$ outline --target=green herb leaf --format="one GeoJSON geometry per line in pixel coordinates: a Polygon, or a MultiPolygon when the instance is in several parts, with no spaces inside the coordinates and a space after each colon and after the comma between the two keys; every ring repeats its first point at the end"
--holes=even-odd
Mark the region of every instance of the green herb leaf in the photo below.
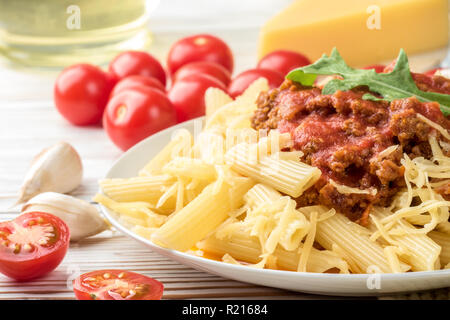
{"type": "MultiPolygon", "coordinates": [[[[324,87],[322,91],[323,94],[332,94],[338,90],[345,91],[349,90],[358,86],[364,85],[368,87],[370,91],[380,94],[383,98],[382,100],[392,101],[396,99],[401,99],[414,96],[422,102],[430,102],[434,101],[440,104],[440,108],[445,116],[450,115],[450,95],[432,92],[426,92],[418,89],[411,75],[407,56],[402,48],[397,58],[397,62],[392,72],[388,73],[377,73],[373,70],[354,69],[347,65],[335,47],[330,56],[324,55],[313,64],[293,70],[287,76],[287,78],[303,85],[309,86],[313,85],[317,75],[339,75],[344,79],[334,79],[328,82],[324,87]]],[[[380,100],[371,94],[365,94],[362,99],[373,100],[380,100]]]]}

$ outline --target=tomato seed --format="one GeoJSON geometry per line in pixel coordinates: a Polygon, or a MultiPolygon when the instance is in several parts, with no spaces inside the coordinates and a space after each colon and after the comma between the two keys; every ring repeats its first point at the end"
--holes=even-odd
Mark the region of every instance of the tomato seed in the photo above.
{"type": "Polygon", "coordinates": [[[124,271],[123,273],[122,271],[118,276],[118,278],[123,278],[125,275],[124,271]]]}
{"type": "Polygon", "coordinates": [[[102,276],[106,279],[109,279],[111,275],[109,274],[111,273],[106,273],[102,276]]]}

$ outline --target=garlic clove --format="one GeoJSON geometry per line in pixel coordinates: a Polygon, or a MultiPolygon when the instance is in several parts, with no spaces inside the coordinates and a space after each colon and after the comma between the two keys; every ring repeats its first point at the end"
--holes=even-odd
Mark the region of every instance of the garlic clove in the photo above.
{"type": "Polygon", "coordinates": [[[23,183],[21,189],[17,203],[23,203],[40,193],[45,192],[52,192],[67,193],[72,191],[80,185],[82,179],[83,169],[81,159],[76,150],[69,144],[65,142],[60,142],[44,150],[35,157],[29,170],[26,175],[23,183]]]}
{"type": "Polygon", "coordinates": [[[46,192],[38,195],[29,200],[22,208],[22,213],[37,211],[46,212],[54,215],[62,219],[68,226],[70,230],[70,237],[71,241],[78,241],[82,239],[99,233],[109,228],[107,223],[102,217],[96,207],[85,201],[68,195],[52,192],[46,192]]]}

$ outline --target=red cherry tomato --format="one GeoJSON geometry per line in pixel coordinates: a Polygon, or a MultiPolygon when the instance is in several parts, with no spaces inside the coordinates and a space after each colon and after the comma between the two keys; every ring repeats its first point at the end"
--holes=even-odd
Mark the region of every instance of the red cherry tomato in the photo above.
{"type": "Polygon", "coordinates": [[[107,106],[104,113],[103,122],[104,127],[112,142],[124,151],[145,138],[161,130],[176,124],[176,115],[174,107],[166,96],[159,90],[152,88],[139,87],[141,88],[125,90],[112,97],[107,106]]]}
{"type": "Polygon", "coordinates": [[[203,74],[192,74],[177,81],[169,91],[168,96],[176,109],[178,122],[182,122],[202,116],[205,114],[205,106],[204,95],[206,90],[210,87],[214,87],[226,91],[226,87],[219,80],[203,74]]]}
{"type": "Polygon", "coordinates": [[[189,63],[179,68],[172,78],[173,82],[175,82],[189,75],[194,74],[204,74],[215,78],[220,81],[227,87],[231,80],[231,75],[229,71],[221,65],[213,62],[203,61],[195,62],[189,63]]]}
{"type": "Polygon", "coordinates": [[[90,125],[99,123],[108,100],[109,95],[111,90],[114,85],[114,79],[109,75],[96,66],[85,64],[77,64],[64,69],[59,75],[56,80],[54,88],[54,102],[59,113],[71,123],[75,125],[90,125]]]}
{"type": "Polygon", "coordinates": [[[442,70],[444,68],[436,68],[429,70],[423,73],[426,75],[430,77],[434,76],[435,74],[438,70],[442,70]]]}
{"type": "Polygon", "coordinates": [[[118,55],[110,62],[109,67],[109,72],[113,75],[119,80],[132,75],[139,75],[149,77],[153,77],[157,79],[165,86],[166,84],[166,75],[164,70],[162,66],[156,58],[146,52],[138,51],[126,51],[118,55]]]}
{"type": "Polygon", "coordinates": [[[137,273],[121,270],[99,270],[83,274],[73,281],[73,288],[75,295],[78,300],[161,300],[164,288],[162,283],[154,279],[137,273]]]}
{"type": "Polygon", "coordinates": [[[386,67],[385,65],[370,65],[365,67],[362,69],[371,70],[369,69],[374,69],[376,73],[383,73],[386,67]]]}
{"type": "Polygon", "coordinates": [[[30,212],[18,216],[14,220],[0,223],[0,272],[11,278],[21,281],[28,280],[39,277],[53,270],[60,264],[66,253],[69,245],[70,237],[70,231],[66,224],[59,218],[53,215],[42,212],[30,212]]]}
{"type": "Polygon", "coordinates": [[[311,64],[311,61],[305,56],[299,53],[293,51],[285,50],[278,50],[270,53],[263,57],[258,63],[257,68],[264,69],[268,69],[276,71],[280,73],[285,76],[292,70],[301,67],[311,64]]]}
{"type": "Polygon", "coordinates": [[[167,63],[170,74],[172,75],[182,66],[191,62],[200,61],[206,61],[218,63],[223,66],[232,74],[234,64],[232,52],[226,43],[222,40],[214,36],[207,34],[200,34],[198,35],[190,36],[177,41],[171,48],[168,55],[167,63]]]}
{"type": "Polygon", "coordinates": [[[281,85],[284,80],[284,76],[280,73],[276,71],[265,69],[251,69],[246,71],[245,71],[235,77],[231,82],[228,88],[228,92],[231,97],[235,98],[243,93],[251,83],[258,79],[258,78],[263,77],[267,79],[269,84],[269,88],[275,88],[281,85]]]}
{"type": "Polygon", "coordinates": [[[119,81],[115,86],[112,91],[110,95],[111,97],[127,89],[133,89],[139,87],[144,87],[153,88],[165,93],[165,88],[160,81],[155,78],[138,75],[134,75],[125,78],[119,81]]]}

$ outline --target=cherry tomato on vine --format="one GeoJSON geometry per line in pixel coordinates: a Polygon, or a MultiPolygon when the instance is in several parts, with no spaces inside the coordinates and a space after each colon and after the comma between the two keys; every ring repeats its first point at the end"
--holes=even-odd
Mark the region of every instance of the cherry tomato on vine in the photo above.
{"type": "Polygon", "coordinates": [[[70,232],[68,226],[59,218],[53,215],[42,212],[30,212],[19,215],[15,220],[0,223],[0,272],[11,278],[21,281],[33,279],[41,276],[55,269],[63,259],[68,249],[70,238],[70,232]]]}
{"type": "Polygon", "coordinates": [[[168,93],[168,97],[174,106],[177,114],[177,118],[178,122],[182,122],[202,116],[205,114],[205,107],[204,94],[208,88],[213,87],[226,91],[226,87],[218,80],[207,75],[199,74],[192,74],[176,81],[168,93]]]}
{"type": "Polygon", "coordinates": [[[262,69],[267,69],[279,72],[280,73],[285,76],[292,70],[301,67],[311,64],[311,61],[307,57],[302,54],[293,51],[285,50],[278,50],[270,53],[263,57],[258,63],[257,68],[262,69]]]}
{"type": "Polygon", "coordinates": [[[167,58],[167,64],[170,74],[172,75],[182,66],[189,63],[199,61],[206,61],[218,63],[223,66],[232,74],[234,63],[232,52],[226,43],[219,38],[208,34],[198,34],[181,39],[172,45],[167,58]]]}
{"type": "Polygon", "coordinates": [[[251,83],[258,79],[258,78],[263,77],[267,79],[269,84],[269,88],[275,88],[281,85],[284,80],[284,76],[280,73],[276,71],[265,69],[252,69],[245,71],[233,78],[228,88],[228,92],[231,97],[235,98],[243,93],[251,83]]]}
{"type": "Polygon", "coordinates": [[[115,86],[111,92],[110,97],[118,94],[118,93],[127,89],[132,89],[140,87],[144,87],[153,88],[165,93],[165,88],[158,79],[151,77],[144,76],[138,75],[133,75],[122,79],[115,86]]]}
{"type": "Polygon", "coordinates": [[[99,270],[83,274],[73,281],[73,288],[75,295],[78,300],[161,300],[164,288],[162,283],[154,279],[137,273],[121,270],[99,270]]]}
{"type": "Polygon", "coordinates": [[[57,109],[61,115],[71,123],[75,125],[90,125],[99,123],[108,100],[109,95],[115,81],[110,75],[95,66],[87,64],[77,64],[64,69],[59,75],[56,80],[54,88],[54,102],[57,109]]]}
{"type": "Polygon", "coordinates": [[[194,74],[204,74],[212,77],[222,82],[226,87],[230,83],[231,79],[231,75],[229,71],[221,65],[213,62],[204,61],[195,62],[189,63],[183,66],[177,70],[172,79],[174,83],[179,80],[187,76],[194,74]]]}
{"type": "Polygon", "coordinates": [[[118,80],[119,80],[132,75],[138,75],[157,78],[165,87],[166,83],[166,77],[165,70],[156,58],[146,52],[140,51],[125,51],[116,56],[109,64],[109,72],[118,80]]]}
{"type": "Polygon", "coordinates": [[[125,151],[138,142],[151,135],[159,131],[176,124],[176,113],[172,104],[166,96],[158,89],[141,87],[139,88],[125,90],[112,97],[105,110],[103,120],[103,125],[108,135],[115,145],[125,151]]]}

